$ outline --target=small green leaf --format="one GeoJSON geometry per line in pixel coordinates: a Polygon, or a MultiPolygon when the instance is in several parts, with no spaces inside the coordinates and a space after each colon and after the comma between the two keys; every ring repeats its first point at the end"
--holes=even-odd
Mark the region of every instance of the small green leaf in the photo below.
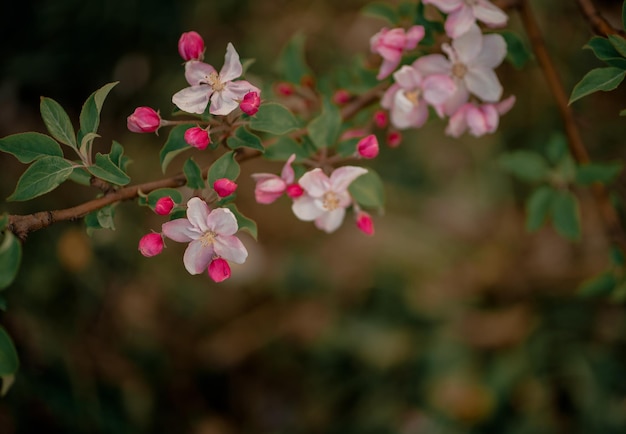
{"type": "Polygon", "coordinates": [[[15,375],[8,375],[4,376],[0,376],[0,378],[2,381],[2,386],[0,389],[0,397],[2,397],[6,395],[13,384],[15,380],[15,375]]]}
{"type": "Polygon", "coordinates": [[[183,198],[182,194],[179,190],[170,188],[161,188],[163,189],[158,189],[151,192],[148,195],[145,199],[145,203],[143,204],[150,206],[153,210],[158,200],[164,197],[170,197],[176,205],[182,202],[183,198]]]}
{"type": "Polygon", "coordinates": [[[4,229],[8,226],[9,222],[9,215],[6,213],[2,214],[0,214],[0,231],[4,231],[4,229]]]}
{"type": "Polygon", "coordinates": [[[597,58],[606,62],[611,66],[618,67],[622,69],[626,69],[626,61],[609,41],[608,39],[599,36],[595,36],[583,47],[592,50],[597,58]]]}
{"type": "Polygon", "coordinates": [[[265,149],[260,138],[254,134],[250,132],[243,126],[238,128],[235,132],[234,136],[229,137],[227,140],[227,144],[230,149],[235,149],[243,147],[250,148],[257,150],[264,154],[265,149]]]}
{"type": "Polygon", "coordinates": [[[578,294],[583,297],[592,297],[605,296],[611,293],[617,285],[617,281],[615,276],[612,272],[608,271],[583,282],[578,288],[578,294]]]}
{"type": "Polygon", "coordinates": [[[27,169],[19,179],[15,190],[7,200],[10,201],[25,201],[44,194],[53,190],[70,176],[73,170],[72,163],[62,158],[53,156],[48,156],[37,160],[27,169]]]}
{"type": "Polygon", "coordinates": [[[618,35],[608,35],[608,39],[611,44],[619,53],[622,57],[626,57],[626,40],[622,37],[618,35]]]}
{"type": "Polygon", "coordinates": [[[380,209],[384,207],[385,198],[384,191],[384,187],[382,181],[377,173],[370,169],[369,168],[368,172],[360,176],[350,184],[349,191],[356,202],[360,205],[367,208],[375,208],[380,209]]]}
{"type": "Polygon", "coordinates": [[[90,186],[91,182],[92,174],[87,171],[84,167],[75,167],[72,172],[68,179],[76,183],[81,185],[90,186]]]}
{"type": "Polygon", "coordinates": [[[330,147],[335,143],[339,136],[342,119],[338,107],[333,104],[328,100],[325,100],[321,114],[311,121],[307,128],[308,134],[316,148],[319,149],[330,147]]]}
{"type": "Polygon", "coordinates": [[[4,328],[0,325],[0,376],[3,377],[10,376],[16,373],[19,367],[19,361],[15,347],[9,335],[4,328]]]}
{"type": "Polygon", "coordinates": [[[270,102],[261,105],[256,115],[250,119],[250,128],[257,131],[261,131],[276,135],[282,135],[300,128],[300,123],[296,117],[284,106],[280,104],[270,102]]]}
{"type": "Polygon", "coordinates": [[[526,220],[526,230],[532,232],[538,229],[542,226],[550,213],[552,206],[552,202],[557,193],[552,187],[546,186],[541,186],[535,190],[531,196],[526,200],[526,211],[527,215],[526,220]]]}
{"type": "Polygon", "coordinates": [[[130,181],[130,177],[125,173],[116,165],[112,162],[110,156],[97,153],[95,160],[95,165],[87,167],[87,170],[95,176],[105,181],[118,185],[127,185],[130,181]]]}
{"type": "Polygon", "coordinates": [[[209,186],[213,186],[213,185],[217,179],[226,178],[234,181],[239,176],[240,168],[239,164],[235,159],[235,153],[231,151],[223,155],[212,164],[208,171],[207,182],[209,186]]]}
{"type": "Polygon", "coordinates": [[[574,88],[570,97],[569,104],[581,98],[597,91],[609,91],[615,89],[623,80],[626,75],[626,70],[615,67],[606,67],[602,68],[596,68],[587,73],[574,88]]]}
{"type": "Polygon", "coordinates": [[[299,32],[292,36],[292,37],[283,49],[278,59],[276,66],[277,72],[287,81],[297,84],[301,84],[304,77],[312,77],[313,73],[307,64],[305,58],[305,37],[303,33],[299,32]]]}
{"type": "Polygon", "coordinates": [[[505,170],[524,181],[531,182],[541,181],[547,178],[549,171],[546,161],[538,153],[523,150],[519,150],[503,154],[498,160],[499,165],[505,170]]]}
{"type": "Polygon", "coordinates": [[[85,156],[90,155],[91,151],[91,147],[92,143],[95,138],[100,137],[97,133],[91,132],[86,134],[80,139],[80,144],[79,149],[81,154],[85,156]]]}
{"type": "Polygon", "coordinates": [[[377,18],[381,18],[393,25],[397,24],[399,20],[399,17],[395,9],[388,4],[382,3],[369,3],[361,10],[364,15],[372,16],[377,18]]]}
{"type": "Polygon", "coordinates": [[[296,161],[300,161],[309,157],[310,157],[315,150],[312,146],[308,147],[303,143],[299,143],[290,137],[285,136],[280,138],[273,144],[267,148],[263,158],[275,161],[286,161],[292,154],[296,154],[296,161]]]}
{"type": "Polygon", "coordinates": [[[516,69],[520,69],[530,60],[532,56],[530,51],[518,34],[510,31],[504,31],[499,33],[504,39],[507,45],[507,59],[516,69]]]}
{"type": "Polygon", "coordinates": [[[174,157],[184,151],[191,149],[191,147],[184,141],[184,135],[187,129],[193,127],[193,124],[184,124],[172,128],[165,143],[160,152],[160,162],[163,173],[165,173],[167,167],[174,157]]]}
{"type": "Polygon", "coordinates": [[[358,143],[360,139],[358,138],[353,138],[340,142],[337,146],[337,154],[344,157],[348,157],[353,156],[356,152],[356,148],[358,143]]]}
{"type": "Polygon", "coordinates": [[[80,121],[80,129],[78,134],[82,143],[83,137],[89,133],[95,133],[98,129],[100,118],[100,113],[105,100],[111,90],[119,82],[113,82],[105,85],[91,94],[85,102],[81,110],[79,119],[80,121]]]}
{"type": "Polygon", "coordinates": [[[13,233],[7,230],[4,234],[4,238],[0,247],[0,290],[2,290],[9,286],[14,280],[18,272],[21,260],[22,252],[21,243],[13,233]]]}
{"type": "Polygon", "coordinates": [[[190,157],[185,163],[183,167],[183,171],[187,180],[187,185],[189,188],[201,190],[205,187],[204,181],[201,170],[197,163],[190,157]]]}
{"type": "Polygon", "coordinates": [[[37,159],[47,156],[52,156],[63,157],[63,153],[58,143],[49,136],[39,133],[31,132],[10,135],[0,139],[0,151],[14,155],[21,163],[29,163],[37,159]]]}
{"type": "Polygon", "coordinates": [[[132,162],[130,158],[124,155],[124,149],[122,145],[116,141],[113,140],[111,150],[109,154],[111,161],[120,169],[125,172],[129,163],[132,162]]]}
{"type": "Polygon", "coordinates": [[[40,110],[43,121],[51,135],[58,141],[71,147],[77,150],[77,144],[74,129],[69,117],[63,108],[54,100],[50,98],[42,97],[40,104],[40,110]]]}
{"type": "Polygon", "coordinates": [[[257,225],[255,221],[243,215],[237,208],[235,204],[229,203],[224,206],[232,211],[236,218],[239,230],[247,232],[257,241],[258,234],[257,225]]]}
{"type": "Polygon", "coordinates": [[[558,191],[552,202],[552,215],[553,225],[555,229],[560,235],[569,240],[574,241],[578,240],[581,234],[580,219],[580,214],[578,202],[576,198],[571,192],[565,191],[558,191]]]}
{"type": "Polygon", "coordinates": [[[444,32],[444,25],[440,22],[432,21],[428,20],[425,16],[425,8],[423,3],[419,2],[417,6],[415,11],[414,24],[423,26],[425,30],[425,34],[424,38],[420,41],[420,45],[425,46],[432,46],[436,41],[436,35],[444,32]]]}
{"type": "Polygon", "coordinates": [[[96,212],[96,217],[99,224],[101,228],[106,229],[115,230],[114,220],[115,210],[114,205],[107,205],[96,212]]]}
{"type": "Polygon", "coordinates": [[[590,185],[596,182],[607,184],[616,179],[623,170],[623,164],[620,162],[614,162],[605,164],[591,163],[585,164],[578,167],[576,173],[576,183],[583,185],[590,185]]]}
{"type": "Polygon", "coordinates": [[[553,132],[548,140],[546,147],[546,155],[548,160],[551,164],[555,165],[562,161],[564,157],[568,155],[568,148],[567,139],[565,135],[559,132],[553,132]]]}

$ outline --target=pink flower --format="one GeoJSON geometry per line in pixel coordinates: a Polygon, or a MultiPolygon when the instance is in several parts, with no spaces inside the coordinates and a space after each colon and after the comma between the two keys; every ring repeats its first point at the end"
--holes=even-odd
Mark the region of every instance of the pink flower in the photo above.
{"type": "Polygon", "coordinates": [[[211,141],[208,129],[204,129],[199,127],[191,127],[185,131],[184,135],[184,139],[187,144],[200,150],[205,150],[211,141]]]}
{"type": "Polygon", "coordinates": [[[370,47],[372,52],[380,55],[384,59],[377,77],[380,81],[390,75],[400,63],[402,56],[405,51],[414,49],[423,38],[425,34],[424,27],[415,25],[406,31],[402,28],[398,28],[390,29],[384,28],[370,38],[370,47]]]}
{"type": "Polygon", "coordinates": [[[379,146],[377,138],[374,134],[370,134],[360,140],[357,144],[357,151],[358,155],[364,158],[369,159],[373,159],[378,155],[379,151],[379,146]]]}
{"type": "Polygon", "coordinates": [[[240,104],[240,108],[246,115],[252,116],[257,113],[261,102],[259,94],[256,92],[248,92],[243,98],[240,104]]]}
{"type": "Polygon", "coordinates": [[[381,101],[381,106],[391,111],[391,122],[395,127],[400,129],[421,127],[427,121],[429,113],[428,105],[432,106],[440,116],[443,116],[444,104],[456,92],[456,86],[454,82],[449,76],[441,74],[435,74],[424,77],[420,71],[413,67],[406,65],[394,73],[393,77],[397,81],[385,93],[381,101]]]}
{"type": "Polygon", "coordinates": [[[445,24],[446,33],[452,38],[457,38],[468,30],[478,20],[491,27],[498,27],[506,25],[508,17],[502,10],[487,0],[424,0],[423,4],[432,4],[448,15],[445,24]]]}
{"type": "Polygon", "coordinates": [[[387,135],[387,145],[391,148],[395,148],[399,146],[401,144],[402,140],[402,134],[398,131],[390,131],[387,135]]]}
{"type": "Polygon", "coordinates": [[[215,181],[213,185],[213,189],[215,190],[219,197],[226,197],[234,193],[238,186],[235,182],[229,179],[225,178],[220,178],[215,181]]]}
{"type": "Polygon", "coordinates": [[[358,211],[356,215],[356,224],[359,230],[360,230],[367,235],[371,236],[374,235],[374,224],[371,215],[366,212],[362,211],[358,211]]]}
{"type": "Polygon", "coordinates": [[[171,211],[173,208],[175,204],[171,197],[167,196],[158,199],[155,205],[155,213],[159,215],[168,215],[171,211]]]}
{"type": "Polygon", "coordinates": [[[280,177],[274,174],[264,173],[252,174],[252,178],[256,181],[255,192],[255,198],[258,203],[265,204],[269,204],[275,201],[287,191],[289,195],[289,187],[293,184],[295,177],[295,173],[291,166],[297,155],[292,154],[283,167],[280,177]]]}
{"type": "Polygon", "coordinates": [[[239,103],[247,93],[253,91],[260,94],[260,90],[245,80],[232,81],[241,76],[243,69],[239,57],[232,44],[228,43],[223,67],[218,74],[213,66],[199,61],[188,61],[185,65],[185,78],[191,86],[181,90],[172,96],[172,101],[178,108],[189,113],[203,114],[210,100],[209,112],[214,115],[227,115],[238,107],[239,103]]]}
{"type": "Polygon", "coordinates": [[[469,128],[470,134],[476,137],[495,132],[499,123],[499,117],[509,111],[515,102],[515,96],[510,97],[496,104],[491,103],[479,105],[472,103],[467,103],[460,107],[450,118],[449,123],[446,129],[446,134],[455,137],[459,137],[469,128]]]}
{"type": "Polygon", "coordinates": [[[127,127],[131,132],[140,133],[151,133],[156,131],[159,129],[161,122],[160,114],[150,107],[138,107],[127,119],[127,127]]]}
{"type": "Polygon", "coordinates": [[[445,107],[445,114],[451,115],[462,105],[468,101],[470,92],[486,102],[497,102],[502,96],[502,87],[493,69],[503,61],[507,51],[506,43],[501,35],[495,34],[483,35],[478,27],[474,25],[465,33],[452,41],[452,45],[442,44],[442,50],[448,54],[448,60],[441,54],[426,55],[416,60],[412,65],[423,74],[427,76],[434,74],[444,74],[454,78],[458,90],[447,100],[445,107]]]}
{"type": "Polygon", "coordinates": [[[382,110],[378,110],[374,113],[373,118],[374,123],[378,128],[382,129],[387,127],[388,122],[388,115],[386,111],[382,110]]]}
{"type": "Polygon", "coordinates": [[[161,234],[155,233],[150,233],[145,235],[141,238],[139,242],[138,249],[143,256],[148,257],[156,256],[162,252],[164,244],[161,234]]]}
{"type": "Polygon", "coordinates": [[[333,95],[332,99],[334,103],[339,105],[343,105],[349,102],[351,98],[350,94],[347,90],[343,89],[338,89],[333,95]]]}
{"type": "Polygon", "coordinates": [[[178,42],[178,51],[180,55],[185,61],[194,60],[201,60],[204,55],[205,46],[204,42],[202,38],[198,33],[194,31],[190,31],[182,34],[178,42]]]}
{"type": "Polygon", "coordinates": [[[162,224],[163,235],[177,242],[189,242],[184,254],[183,259],[186,270],[191,274],[199,274],[205,271],[215,258],[220,258],[240,264],[246,261],[248,253],[242,242],[234,235],[238,229],[237,221],[234,215],[229,209],[221,208],[210,210],[207,204],[202,199],[194,197],[188,201],[187,218],[176,219],[162,224]]]}
{"type": "Polygon", "coordinates": [[[231,269],[227,261],[221,258],[216,258],[211,261],[208,267],[208,273],[212,280],[219,283],[231,277],[231,269]]]}
{"type": "Polygon", "coordinates": [[[299,183],[304,190],[304,194],[293,202],[292,209],[297,218],[304,221],[314,221],[317,228],[329,233],[335,231],[341,224],[345,215],[345,209],[352,204],[352,198],[348,190],[349,185],[358,177],[367,172],[365,168],[352,166],[343,166],[333,171],[329,178],[319,167],[306,173],[300,178],[299,183]]]}

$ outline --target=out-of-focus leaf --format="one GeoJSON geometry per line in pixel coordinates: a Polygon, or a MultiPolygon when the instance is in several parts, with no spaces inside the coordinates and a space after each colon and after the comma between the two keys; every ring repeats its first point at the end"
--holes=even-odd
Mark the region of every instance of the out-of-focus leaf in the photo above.
{"type": "Polygon", "coordinates": [[[0,139],[0,151],[14,155],[21,163],[29,163],[37,159],[49,156],[63,157],[63,153],[58,143],[49,136],[40,133],[32,132],[28,132],[11,135],[0,139]]]}
{"type": "Polygon", "coordinates": [[[4,234],[4,238],[0,247],[0,290],[7,288],[14,280],[18,273],[21,261],[22,252],[21,243],[13,233],[7,230],[4,234]]]}
{"type": "Polygon", "coordinates": [[[8,391],[13,382],[14,376],[19,367],[19,359],[13,343],[9,335],[4,328],[0,326],[0,375],[3,383],[0,392],[0,396],[4,396],[8,391]]]}
{"type": "Polygon", "coordinates": [[[385,198],[384,187],[382,181],[377,173],[371,169],[368,169],[368,172],[360,176],[350,184],[349,191],[356,202],[360,205],[367,208],[376,208],[380,209],[384,207],[385,198]]]}
{"type": "Polygon", "coordinates": [[[372,16],[377,18],[381,18],[394,25],[399,21],[399,17],[396,11],[393,7],[388,4],[384,3],[374,2],[376,3],[369,3],[362,9],[362,13],[366,15],[372,16]]]}
{"type": "Polygon", "coordinates": [[[303,78],[308,77],[312,77],[313,73],[307,64],[305,58],[305,37],[303,33],[296,33],[283,49],[278,59],[276,67],[279,74],[287,81],[297,84],[301,84],[303,78]]]}
{"type": "Polygon", "coordinates": [[[308,134],[316,148],[320,149],[333,146],[339,136],[342,119],[338,107],[333,104],[328,100],[325,100],[321,114],[310,122],[307,128],[308,134]]]}
{"type": "Polygon", "coordinates": [[[576,198],[570,191],[558,191],[556,196],[552,201],[552,216],[554,228],[560,235],[569,240],[576,241],[580,239],[581,231],[579,206],[576,198]]]}
{"type": "Polygon", "coordinates": [[[235,132],[235,134],[227,139],[227,144],[230,149],[235,149],[243,147],[251,148],[259,151],[263,153],[265,149],[260,138],[254,134],[250,132],[244,127],[239,127],[235,132]]]}
{"type": "Polygon", "coordinates": [[[276,103],[265,103],[260,106],[258,111],[255,116],[250,119],[250,128],[257,131],[265,132],[276,135],[282,135],[300,128],[300,123],[296,117],[283,105],[276,103]]]}
{"type": "Polygon", "coordinates": [[[615,180],[619,175],[623,169],[623,164],[620,162],[615,162],[611,163],[602,164],[594,163],[590,163],[578,166],[576,173],[576,182],[581,185],[590,185],[596,182],[607,184],[615,180]]]}
{"type": "Polygon", "coordinates": [[[73,170],[72,163],[60,157],[48,156],[37,160],[27,169],[19,179],[15,190],[7,200],[12,201],[23,201],[28,200],[46,193],[52,191],[69,177],[73,170]]]}
{"type": "Polygon", "coordinates": [[[595,297],[608,295],[613,291],[617,284],[616,278],[613,272],[608,271],[583,282],[578,288],[578,295],[585,297],[595,297]]]}
{"type": "Polygon", "coordinates": [[[273,144],[267,148],[263,158],[270,160],[286,161],[292,154],[296,154],[296,161],[310,157],[315,150],[313,146],[307,147],[305,143],[299,143],[294,139],[285,136],[280,138],[273,144]]]}
{"type": "Polygon", "coordinates": [[[535,190],[531,196],[527,199],[526,206],[526,211],[527,215],[526,220],[526,230],[530,232],[537,230],[543,225],[551,210],[553,200],[555,199],[557,192],[554,188],[547,186],[541,186],[535,190]]]}
{"type": "Polygon", "coordinates": [[[516,69],[520,69],[532,58],[532,54],[518,34],[510,31],[504,31],[499,33],[504,39],[507,45],[507,59],[516,69]]]}
{"type": "Polygon", "coordinates": [[[522,180],[530,182],[538,182],[546,179],[549,172],[549,168],[544,158],[539,154],[529,151],[519,150],[501,155],[498,161],[501,167],[522,180]]]}
{"type": "Polygon", "coordinates": [[[197,163],[190,157],[185,163],[183,167],[183,171],[187,180],[187,186],[195,190],[202,190],[205,186],[204,181],[201,170],[197,163]]]}

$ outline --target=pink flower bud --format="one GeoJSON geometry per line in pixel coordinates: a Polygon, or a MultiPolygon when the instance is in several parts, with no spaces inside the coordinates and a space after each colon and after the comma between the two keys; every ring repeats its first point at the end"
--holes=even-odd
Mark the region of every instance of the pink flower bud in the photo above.
{"type": "Polygon", "coordinates": [[[223,281],[227,279],[231,276],[231,270],[229,265],[227,261],[222,258],[216,258],[211,261],[208,267],[208,273],[212,280],[218,283],[223,281]]]}
{"type": "Polygon", "coordinates": [[[127,119],[127,127],[131,132],[140,133],[151,133],[157,131],[161,123],[160,115],[153,109],[149,107],[138,107],[127,119]]]}
{"type": "Polygon", "coordinates": [[[374,226],[372,217],[367,213],[363,211],[359,211],[356,216],[356,224],[359,230],[366,234],[370,236],[374,234],[374,226]]]}
{"type": "Polygon", "coordinates": [[[225,178],[221,178],[214,181],[213,188],[220,197],[226,197],[234,193],[238,186],[235,182],[229,179],[225,178]]]}
{"type": "Polygon", "coordinates": [[[184,139],[187,144],[200,150],[204,150],[212,142],[209,135],[208,128],[204,129],[199,127],[193,127],[186,130],[184,135],[184,139]]]}
{"type": "Polygon", "coordinates": [[[141,254],[146,257],[150,257],[155,256],[161,253],[164,247],[164,243],[161,234],[155,233],[150,233],[145,235],[140,239],[138,248],[141,254]]]}
{"type": "Polygon", "coordinates": [[[247,115],[251,116],[257,113],[261,102],[259,94],[256,92],[248,92],[243,98],[240,104],[240,109],[247,115]]]}
{"type": "Polygon", "coordinates": [[[299,197],[303,195],[304,191],[304,190],[299,184],[295,183],[294,184],[288,185],[286,189],[286,193],[290,198],[294,199],[299,197]]]}
{"type": "Polygon", "coordinates": [[[386,111],[382,110],[379,110],[375,112],[373,116],[373,120],[376,126],[381,129],[385,128],[388,124],[388,115],[386,111]]]}
{"type": "Polygon", "coordinates": [[[178,50],[180,55],[185,61],[194,60],[200,60],[203,58],[205,47],[204,42],[202,38],[198,33],[194,31],[190,31],[182,34],[179,40],[178,45],[178,50]]]}
{"type": "Polygon", "coordinates": [[[357,144],[357,149],[358,155],[364,158],[369,159],[373,159],[378,155],[379,151],[379,146],[377,138],[374,134],[370,134],[360,140],[357,144]]]}
{"type": "Polygon", "coordinates": [[[390,131],[387,136],[387,143],[389,147],[394,148],[398,147],[400,144],[402,140],[402,136],[400,132],[398,131],[390,131]]]}
{"type": "Polygon", "coordinates": [[[340,89],[335,92],[332,98],[334,103],[341,105],[345,104],[349,102],[351,98],[351,96],[349,92],[343,89],[340,89]]]}
{"type": "Polygon", "coordinates": [[[281,82],[276,85],[276,92],[280,95],[285,96],[289,96],[293,94],[294,92],[294,87],[291,83],[285,82],[281,82]]]}
{"type": "Polygon", "coordinates": [[[159,215],[168,215],[171,211],[173,208],[175,204],[171,197],[167,196],[158,199],[155,205],[155,212],[159,215]]]}

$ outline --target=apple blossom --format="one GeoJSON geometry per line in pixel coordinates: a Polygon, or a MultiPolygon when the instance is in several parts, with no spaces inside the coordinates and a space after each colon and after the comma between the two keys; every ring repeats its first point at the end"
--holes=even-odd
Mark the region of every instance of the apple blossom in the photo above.
{"type": "Polygon", "coordinates": [[[384,28],[370,38],[370,47],[372,52],[380,55],[384,59],[377,77],[380,81],[390,75],[400,63],[402,56],[405,51],[414,49],[417,45],[425,36],[425,30],[423,26],[415,25],[405,31],[403,28],[394,28],[392,29],[384,28]]]}
{"type": "Polygon", "coordinates": [[[379,146],[377,138],[373,133],[359,140],[357,144],[357,153],[360,157],[368,159],[373,159],[378,155],[379,151],[379,146]]]}
{"type": "Polygon", "coordinates": [[[510,97],[498,103],[489,103],[480,105],[473,103],[467,103],[460,107],[455,114],[450,117],[449,123],[445,131],[449,136],[458,137],[464,133],[468,128],[471,135],[478,137],[488,133],[493,133],[497,129],[499,122],[499,117],[509,111],[512,107],[515,101],[515,96],[510,97]]]}
{"type": "Polygon", "coordinates": [[[163,235],[177,242],[190,242],[184,253],[183,260],[186,270],[191,274],[199,274],[205,271],[215,258],[220,258],[240,264],[246,261],[248,253],[242,242],[234,235],[238,229],[237,219],[228,208],[218,208],[210,210],[206,202],[196,196],[188,200],[187,218],[176,219],[162,224],[163,235]]]}
{"type": "Polygon", "coordinates": [[[175,204],[171,197],[167,196],[166,197],[162,197],[157,200],[154,210],[155,210],[156,214],[163,215],[168,215],[173,208],[175,204]]]}
{"type": "Polygon", "coordinates": [[[506,25],[508,18],[505,12],[487,0],[423,0],[423,4],[432,4],[448,15],[445,24],[446,34],[452,38],[458,37],[467,31],[478,20],[490,27],[498,27],[506,25]]]}
{"type": "Polygon", "coordinates": [[[164,247],[164,243],[161,234],[155,233],[150,233],[143,236],[140,240],[138,245],[138,249],[142,255],[146,257],[150,257],[155,256],[161,253],[164,247]]]}
{"type": "Polygon", "coordinates": [[[231,274],[231,270],[230,266],[227,261],[222,258],[214,258],[210,263],[208,267],[208,273],[212,280],[218,283],[230,278],[231,274]]]}
{"type": "Polygon", "coordinates": [[[234,193],[238,186],[235,182],[227,178],[220,178],[215,181],[213,185],[213,189],[215,190],[219,197],[223,198],[228,196],[234,193]]]}
{"type": "Polygon", "coordinates": [[[346,90],[344,89],[340,89],[333,93],[332,99],[334,103],[339,105],[343,105],[349,102],[351,98],[351,97],[350,93],[346,90]]]}
{"type": "Polygon", "coordinates": [[[293,190],[294,189],[289,190],[290,186],[294,184],[295,174],[291,165],[297,156],[293,153],[286,162],[282,169],[280,177],[274,174],[266,173],[259,173],[250,175],[256,181],[255,192],[255,198],[258,203],[265,204],[270,204],[277,200],[283,193],[287,192],[289,196],[293,198],[292,194],[298,194],[298,192],[293,190]]]}
{"type": "Polygon", "coordinates": [[[196,60],[202,60],[204,54],[205,46],[204,42],[202,38],[198,33],[194,31],[190,31],[182,34],[179,40],[178,45],[178,50],[180,55],[185,61],[196,60]]]}
{"type": "Polygon", "coordinates": [[[388,115],[386,111],[382,110],[378,110],[374,113],[373,118],[374,123],[378,128],[382,129],[385,128],[388,124],[388,115]]]}
{"type": "Polygon", "coordinates": [[[374,224],[371,215],[364,211],[360,210],[356,214],[356,224],[359,230],[366,234],[371,236],[374,235],[374,224]]]}
{"type": "Polygon", "coordinates": [[[191,127],[185,131],[184,135],[184,139],[187,144],[200,150],[204,150],[211,142],[209,132],[209,128],[204,129],[199,127],[191,127]]]}
{"type": "Polygon", "coordinates": [[[190,113],[203,114],[210,100],[209,114],[217,115],[227,115],[238,107],[239,103],[248,92],[256,92],[260,94],[260,90],[245,80],[232,81],[241,76],[243,69],[238,54],[232,44],[228,43],[223,67],[218,74],[214,67],[201,61],[188,61],[185,65],[185,76],[190,86],[181,90],[172,96],[172,102],[180,109],[190,113]]]}
{"type": "Polygon", "coordinates": [[[387,135],[387,145],[392,148],[396,148],[397,147],[401,144],[402,140],[402,135],[399,131],[391,130],[387,135]]]}
{"type": "Polygon", "coordinates": [[[156,132],[161,125],[161,118],[158,112],[149,107],[137,107],[134,111],[127,119],[127,127],[131,132],[140,133],[149,133],[156,132]]]}
{"type": "Polygon", "coordinates": [[[240,104],[240,108],[246,115],[252,116],[258,112],[259,108],[261,102],[259,94],[256,92],[248,92],[243,98],[240,104]]]}
{"type": "Polygon", "coordinates": [[[304,194],[293,202],[292,209],[297,218],[304,221],[314,221],[317,228],[329,233],[335,231],[341,224],[345,215],[345,210],[353,201],[348,190],[349,185],[358,177],[366,173],[366,169],[354,166],[344,166],[334,170],[329,178],[319,167],[306,173],[300,178],[299,183],[304,190],[304,194]]]}

